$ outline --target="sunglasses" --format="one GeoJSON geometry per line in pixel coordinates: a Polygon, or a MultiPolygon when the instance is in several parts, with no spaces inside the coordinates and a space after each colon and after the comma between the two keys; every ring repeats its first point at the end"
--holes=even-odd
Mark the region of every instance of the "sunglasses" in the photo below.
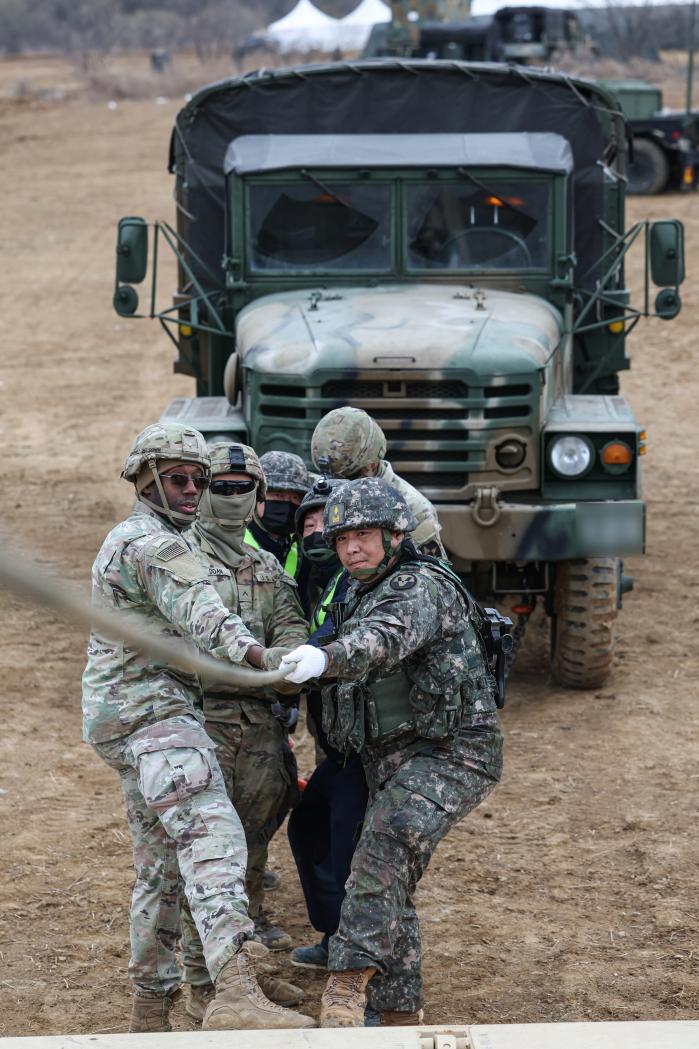
{"type": "Polygon", "coordinates": [[[209,486],[210,481],[208,477],[202,474],[191,476],[186,474],[174,473],[159,473],[160,479],[165,479],[178,489],[183,489],[191,482],[197,490],[201,491],[209,486]]]}
{"type": "Polygon", "coordinates": [[[210,484],[210,490],[211,494],[222,496],[229,496],[246,494],[252,492],[256,486],[256,481],[252,480],[221,480],[213,479],[210,484]]]}

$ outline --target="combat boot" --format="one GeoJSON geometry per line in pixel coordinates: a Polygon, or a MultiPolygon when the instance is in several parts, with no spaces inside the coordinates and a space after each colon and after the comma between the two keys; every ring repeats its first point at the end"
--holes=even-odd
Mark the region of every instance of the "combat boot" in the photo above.
{"type": "MultiPolygon", "coordinates": [[[[277,977],[271,968],[262,963],[257,963],[257,980],[260,988],[265,996],[272,1002],[278,1005],[287,1007],[298,1005],[305,997],[304,991],[298,986],[277,977]]],[[[185,1005],[185,1012],[194,1020],[202,1022],[207,1008],[214,995],[214,987],[212,983],[201,985],[190,985],[185,1005]]]]}
{"type": "Polygon", "coordinates": [[[404,1012],[392,1010],[381,1011],[379,1025],[382,1026],[413,1026],[423,1024],[424,1013],[422,1008],[415,1012],[404,1012]]]}
{"type": "Polygon", "coordinates": [[[180,997],[181,992],[177,990],[170,995],[158,997],[145,997],[137,994],[133,994],[132,1010],[129,1028],[129,1033],[143,1033],[168,1032],[172,1030],[169,1017],[174,1001],[180,997]]]}
{"type": "Polygon", "coordinates": [[[372,967],[360,970],[349,970],[330,973],[321,1001],[320,1026],[324,1028],[349,1027],[363,1027],[366,1002],[365,988],[378,969],[372,967]]]}
{"type": "Polygon", "coordinates": [[[200,1023],[202,1022],[207,1008],[214,996],[214,987],[212,983],[208,983],[201,985],[189,985],[185,1003],[185,1013],[194,1020],[200,1023]]]}
{"type": "Polygon", "coordinates": [[[291,937],[287,932],[271,923],[268,917],[264,912],[260,912],[254,919],[254,939],[262,944],[271,951],[279,951],[289,949],[292,945],[292,941],[291,937]]]}
{"type": "Polygon", "coordinates": [[[216,995],[206,1010],[202,1026],[204,1030],[233,1030],[308,1028],[317,1026],[315,1021],[309,1017],[281,1007],[273,1003],[264,995],[256,978],[254,963],[268,953],[266,948],[255,941],[246,941],[237,954],[226,963],[216,981],[216,995]]]}

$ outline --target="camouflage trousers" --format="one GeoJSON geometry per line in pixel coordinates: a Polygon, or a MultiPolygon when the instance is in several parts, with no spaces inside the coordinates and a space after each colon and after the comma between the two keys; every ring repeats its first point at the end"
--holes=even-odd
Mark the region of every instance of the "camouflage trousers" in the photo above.
{"type": "MultiPolygon", "coordinates": [[[[289,807],[289,799],[296,782],[295,760],[288,744],[286,731],[279,720],[260,704],[259,713],[251,712],[251,704],[246,704],[247,711],[240,711],[235,721],[228,722],[206,721],[207,732],[216,745],[216,754],[222,771],[227,793],[241,821],[245,834],[248,852],[246,887],[251,918],[257,917],[263,909],[263,877],[268,855],[268,845],[289,807]]],[[[187,907],[182,908],[182,957],[186,982],[196,985],[209,982],[200,939],[187,907]]]]}
{"type": "Polygon", "coordinates": [[[412,896],[440,840],[491,792],[499,776],[500,734],[495,726],[489,751],[496,756],[496,764],[489,767],[466,766],[459,755],[452,758],[448,751],[419,753],[405,761],[371,797],[360,839],[354,855],[337,933],[330,940],[328,970],[339,971],[376,967],[378,971],[367,988],[368,1003],[376,1010],[418,1011],[423,1002],[420,930],[412,896]]]}
{"type": "Polygon", "coordinates": [[[137,992],[145,996],[164,996],[180,986],[181,975],[175,952],[181,935],[180,908],[181,883],[203,946],[206,966],[212,982],[254,928],[248,916],[244,882],[247,855],[243,827],[229,799],[211,740],[194,717],[179,716],[151,725],[125,738],[93,745],[99,756],[119,773],[132,839],[136,878],[133,891],[130,916],[131,957],[128,972],[137,992]]]}

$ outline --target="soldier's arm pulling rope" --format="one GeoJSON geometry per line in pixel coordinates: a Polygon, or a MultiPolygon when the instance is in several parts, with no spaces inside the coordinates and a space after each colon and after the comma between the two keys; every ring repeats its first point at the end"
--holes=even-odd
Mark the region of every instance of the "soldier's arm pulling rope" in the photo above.
{"type": "Polygon", "coordinates": [[[231,664],[191,650],[184,643],[156,636],[144,626],[140,626],[133,615],[126,617],[91,605],[89,599],[66,582],[50,576],[33,562],[9,551],[5,542],[0,553],[0,582],[12,590],[21,598],[27,598],[68,618],[88,631],[95,628],[111,639],[117,639],[142,652],[164,663],[238,687],[272,685],[283,680],[283,676],[278,670],[262,671],[231,664]]]}

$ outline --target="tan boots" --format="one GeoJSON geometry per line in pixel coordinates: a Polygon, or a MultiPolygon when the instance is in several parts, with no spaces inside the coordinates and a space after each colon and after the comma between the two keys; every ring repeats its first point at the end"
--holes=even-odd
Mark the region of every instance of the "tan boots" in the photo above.
{"type": "MultiPolygon", "coordinates": [[[[264,995],[277,1005],[288,1007],[295,1006],[301,1003],[305,996],[303,990],[292,983],[282,980],[275,976],[272,969],[264,963],[256,962],[256,976],[258,984],[264,995]]],[[[213,984],[209,983],[204,985],[189,985],[185,1006],[185,1013],[195,1020],[201,1022],[208,1006],[214,997],[214,989],[213,984]]]]}
{"type": "Polygon", "coordinates": [[[169,1017],[174,1001],[180,997],[181,992],[177,990],[171,995],[163,997],[143,997],[134,993],[129,1029],[129,1033],[171,1032],[171,1026],[169,1017]]]}
{"type": "Polygon", "coordinates": [[[267,948],[254,941],[246,941],[236,955],[229,960],[219,974],[215,985],[216,993],[205,1012],[202,1026],[204,1030],[231,1030],[307,1028],[316,1027],[315,1021],[311,1018],[276,1005],[265,996],[255,975],[255,962],[268,954],[267,948]]]}
{"type": "Polygon", "coordinates": [[[320,1026],[324,1028],[349,1027],[363,1027],[366,1004],[365,987],[376,972],[376,968],[368,968],[361,970],[352,970],[330,973],[321,1001],[320,1026]]]}

